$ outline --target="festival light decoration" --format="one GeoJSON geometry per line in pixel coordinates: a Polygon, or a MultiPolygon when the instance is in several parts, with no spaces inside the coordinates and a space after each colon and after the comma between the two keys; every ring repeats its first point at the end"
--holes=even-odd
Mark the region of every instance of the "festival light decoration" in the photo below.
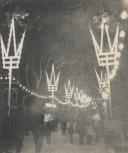
{"type": "Polygon", "coordinates": [[[99,45],[98,43],[93,32],[90,27],[90,31],[94,47],[99,66],[104,67],[106,67],[107,79],[109,83],[108,82],[109,96],[109,103],[110,119],[112,116],[111,99],[111,92],[110,81],[114,78],[116,74],[116,70],[117,70],[119,65],[119,62],[117,58],[118,52],[118,46],[119,30],[119,25],[117,26],[114,39],[113,44],[110,37],[109,28],[108,22],[107,24],[104,17],[102,20],[101,26],[101,30],[100,43],[99,45]],[[107,52],[104,46],[104,38],[106,35],[108,46],[107,52]],[[114,68],[116,67],[116,69],[114,68]]]}
{"type": "Polygon", "coordinates": [[[25,36],[25,31],[23,32],[22,37],[18,46],[17,48],[16,40],[15,27],[14,20],[12,17],[12,20],[10,30],[9,37],[8,41],[7,48],[5,47],[4,42],[2,36],[0,37],[1,45],[2,57],[3,69],[7,69],[9,71],[8,78],[9,76],[9,81],[8,96],[8,105],[9,109],[8,111],[8,115],[10,115],[10,105],[11,93],[11,89],[12,75],[12,71],[15,69],[19,69],[19,67],[21,56],[23,45],[24,40],[25,36]],[[11,41],[13,41],[13,55],[11,55],[10,50],[11,41]]]}
{"type": "Polygon", "coordinates": [[[46,74],[48,89],[48,91],[51,92],[52,104],[53,106],[54,102],[54,98],[55,94],[53,93],[57,92],[59,80],[60,75],[60,71],[57,76],[56,78],[54,65],[53,63],[52,68],[51,74],[50,78],[46,72],[46,74]]]}
{"type": "Polygon", "coordinates": [[[120,50],[123,50],[124,48],[124,44],[122,43],[120,43],[118,47],[119,47],[120,50]]]}
{"type": "Polygon", "coordinates": [[[70,102],[71,99],[73,95],[74,89],[74,85],[71,86],[71,83],[69,79],[67,86],[66,84],[64,84],[65,94],[66,102],[70,102]]]}
{"type": "Polygon", "coordinates": [[[46,103],[45,106],[47,108],[57,108],[57,107],[54,103],[53,105],[49,103],[46,103]]]}
{"type": "Polygon", "coordinates": [[[120,38],[124,38],[126,34],[124,30],[120,31],[120,35],[119,33],[120,38]]]}
{"type": "Polygon", "coordinates": [[[108,100],[109,98],[110,93],[108,92],[110,92],[109,89],[109,83],[110,83],[107,78],[106,74],[105,73],[103,77],[103,73],[102,71],[100,77],[95,69],[95,71],[96,75],[99,87],[100,91],[99,89],[101,95],[104,100],[108,100]]]}
{"type": "MultiPolygon", "coordinates": [[[[72,101],[71,103],[71,99],[66,102],[65,102],[62,100],[61,100],[54,95],[54,100],[55,100],[60,104],[65,105],[69,105],[69,103],[72,107],[79,108],[85,108],[90,105],[91,99],[91,98],[86,95],[83,90],[78,90],[80,89],[76,88],[76,93],[75,95],[77,100],[78,100],[82,103],[75,103],[75,105],[72,101]],[[82,100],[83,96],[84,98],[83,103],[82,100]]],[[[27,93],[33,96],[44,99],[51,98],[53,98],[48,96],[38,94],[37,92],[32,89],[28,89],[26,86],[21,83],[14,77],[13,76],[13,80],[15,80],[15,81],[22,90],[27,93]]],[[[74,94],[73,90],[74,92],[74,85],[70,86],[72,84],[70,83],[69,82],[71,81],[68,81],[68,85],[66,89],[68,90],[66,91],[71,91],[72,93],[72,98],[74,94]],[[70,87],[72,88],[69,88],[70,87]]],[[[9,78],[6,76],[5,77],[1,76],[0,76],[0,80],[5,80],[9,78]]],[[[53,107],[54,109],[54,104],[53,107]]]]}
{"type": "Polygon", "coordinates": [[[128,15],[127,11],[124,10],[121,14],[121,18],[122,20],[126,20],[128,17],[128,15]]]}
{"type": "Polygon", "coordinates": [[[70,110],[70,105],[73,94],[74,89],[74,85],[71,86],[71,83],[69,79],[67,86],[66,84],[64,84],[65,94],[65,99],[67,104],[69,101],[69,112],[70,110]]]}

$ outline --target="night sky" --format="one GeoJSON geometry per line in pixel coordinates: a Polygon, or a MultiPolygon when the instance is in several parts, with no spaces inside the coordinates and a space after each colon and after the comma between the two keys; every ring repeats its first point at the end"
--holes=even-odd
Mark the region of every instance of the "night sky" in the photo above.
{"type": "MultiPolygon", "coordinates": [[[[21,36],[21,35],[26,27],[26,35],[23,50],[22,58],[20,68],[21,73],[20,74],[21,82],[26,84],[25,77],[25,68],[27,63],[29,63],[29,73],[30,82],[34,81],[31,71],[33,64],[38,68],[39,61],[41,58],[44,63],[49,60],[47,67],[49,73],[53,62],[55,65],[57,73],[60,69],[61,73],[59,87],[58,96],[63,97],[64,89],[63,84],[67,82],[70,79],[73,84],[77,87],[84,90],[90,96],[95,97],[99,97],[98,90],[98,85],[94,70],[96,67],[98,70],[98,65],[94,49],[89,31],[89,24],[93,29],[98,39],[99,33],[100,32],[96,23],[94,23],[94,16],[100,16],[103,11],[107,13],[112,19],[111,24],[110,22],[112,36],[115,31],[116,25],[118,22],[120,25],[120,29],[126,31],[126,36],[124,40],[120,39],[118,40],[124,43],[124,48],[121,55],[119,69],[116,76],[112,82],[112,95],[113,103],[117,102],[118,104],[126,102],[128,98],[127,94],[128,84],[128,49],[127,51],[128,45],[127,33],[128,31],[128,20],[124,21],[120,20],[120,15],[123,10],[128,8],[123,4],[123,0],[37,0],[1,0],[0,13],[0,31],[5,39],[5,42],[7,39],[9,26],[12,16],[16,17],[15,18],[17,33],[17,41],[21,36]]],[[[40,86],[41,91],[39,92],[46,94],[47,89],[46,86],[46,81],[45,77],[44,77],[40,86]]],[[[31,87],[34,86],[30,83],[29,87],[33,88],[31,87]]]]}

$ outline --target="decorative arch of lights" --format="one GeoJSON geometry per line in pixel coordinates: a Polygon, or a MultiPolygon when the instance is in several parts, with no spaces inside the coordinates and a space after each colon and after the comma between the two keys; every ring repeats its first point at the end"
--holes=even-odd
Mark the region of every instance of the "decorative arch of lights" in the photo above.
{"type": "MultiPolygon", "coordinates": [[[[48,89],[49,92],[51,93],[50,96],[44,96],[37,93],[37,92],[27,88],[27,87],[23,85],[19,82],[17,80],[17,83],[21,89],[22,88],[27,93],[40,98],[51,98],[52,100],[52,104],[54,104],[54,100],[63,105],[71,105],[72,107],[85,108],[91,104],[95,105],[94,98],[92,98],[86,95],[84,91],[74,87],[74,85],[71,85],[71,81],[69,80],[67,84],[64,85],[65,92],[65,96],[64,99],[66,100],[61,100],[55,95],[55,91],[56,93],[58,89],[58,85],[60,76],[60,71],[57,76],[56,78],[54,65],[53,64],[50,78],[49,76],[46,72],[46,74],[48,89]],[[75,103],[72,102],[72,98],[75,102],[75,103]]],[[[9,114],[10,112],[10,106],[11,88],[12,80],[16,80],[16,78],[12,77],[12,71],[15,69],[19,69],[19,67],[21,56],[23,45],[24,40],[25,36],[25,30],[23,33],[19,44],[17,45],[16,41],[15,26],[14,22],[14,18],[13,17],[10,29],[9,37],[7,45],[7,47],[6,48],[2,37],[2,35],[0,38],[2,55],[3,69],[7,69],[9,71],[8,76],[8,77],[3,78],[1,75],[0,79],[3,80],[1,79],[9,80],[9,89],[8,98],[9,114]],[[11,41],[13,41],[14,53],[14,55],[9,56],[11,41]]],[[[115,58],[115,54],[114,51],[117,51],[117,46],[118,42],[117,38],[119,31],[119,27],[117,27],[116,36],[115,34],[114,44],[112,45],[110,41],[109,36],[108,27],[104,24],[102,24],[101,41],[101,48],[99,48],[98,44],[91,29],[90,30],[92,38],[96,52],[97,57],[99,64],[100,65],[107,61],[107,64],[109,64],[108,59],[109,56],[107,52],[104,56],[104,59],[100,57],[102,57],[103,37],[103,31],[105,28],[107,36],[109,45],[109,46],[111,50],[110,50],[114,57],[114,65],[115,63],[117,64],[113,67],[117,70],[119,63],[115,62],[115,58]]],[[[120,37],[123,38],[125,37],[125,32],[123,31],[120,32],[120,37]]],[[[124,17],[126,19],[127,14],[123,12],[122,14],[122,18],[124,21],[124,17]]],[[[122,43],[120,43],[118,47],[121,49],[124,47],[122,43]]],[[[109,78],[113,78],[115,75],[114,71],[109,78]]],[[[119,57],[120,55],[118,54],[117,56],[119,57]]]]}
{"type": "Polygon", "coordinates": [[[12,76],[12,71],[15,69],[19,69],[19,66],[22,52],[23,44],[25,36],[25,31],[23,32],[21,40],[19,44],[20,45],[17,45],[16,40],[15,27],[14,18],[12,18],[12,22],[11,23],[9,37],[7,45],[7,48],[5,45],[2,36],[2,34],[0,38],[1,44],[2,57],[3,69],[7,69],[9,71],[8,76],[4,77],[2,77],[1,75],[0,80],[8,80],[9,82],[9,87],[8,100],[9,112],[8,112],[10,115],[10,107],[11,89],[12,81],[15,81],[21,89],[25,91],[26,93],[30,94],[39,98],[46,98],[44,99],[51,98],[52,100],[52,105],[54,105],[54,100],[63,105],[70,105],[73,107],[84,108],[90,105],[92,99],[86,95],[84,91],[80,90],[77,87],[75,90],[74,85],[72,87],[70,80],[69,80],[67,84],[64,84],[65,94],[64,100],[60,100],[55,94],[55,91],[56,93],[58,89],[58,85],[60,76],[60,72],[59,72],[56,77],[54,65],[52,65],[52,69],[50,77],[49,77],[48,73],[46,73],[46,77],[47,81],[48,91],[51,93],[50,96],[44,96],[37,93],[37,92],[27,88],[27,87],[20,83],[17,79],[12,76]],[[13,44],[13,55],[9,55],[10,51],[11,41],[13,44]],[[73,103],[71,99],[75,99],[75,103],[73,103]]]}

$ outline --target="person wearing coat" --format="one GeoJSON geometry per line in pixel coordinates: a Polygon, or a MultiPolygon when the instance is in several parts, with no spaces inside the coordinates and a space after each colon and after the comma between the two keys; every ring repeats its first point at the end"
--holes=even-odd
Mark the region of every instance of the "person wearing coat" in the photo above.
{"type": "Polygon", "coordinates": [[[76,132],[78,133],[79,137],[79,141],[80,145],[83,145],[84,143],[84,141],[86,133],[86,116],[85,112],[81,112],[83,111],[79,112],[76,122],[76,132]]]}

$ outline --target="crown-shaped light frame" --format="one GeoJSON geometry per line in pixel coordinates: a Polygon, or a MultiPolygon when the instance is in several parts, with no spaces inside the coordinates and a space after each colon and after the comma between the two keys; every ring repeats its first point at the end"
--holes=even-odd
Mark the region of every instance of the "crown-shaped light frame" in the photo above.
{"type": "Polygon", "coordinates": [[[100,77],[96,70],[95,69],[96,76],[98,81],[98,84],[100,89],[100,93],[104,99],[108,98],[111,91],[109,89],[110,84],[109,86],[110,82],[111,81],[109,81],[107,76],[104,74],[104,77],[103,74],[102,70],[101,73],[100,77]]]}
{"type": "Polygon", "coordinates": [[[48,91],[52,92],[56,92],[58,90],[58,86],[60,74],[60,71],[57,76],[56,78],[54,65],[53,63],[52,68],[51,74],[50,78],[46,72],[47,83],[48,87],[48,91]]]}
{"type": "Polygon", "coordinates": [[[6,69],[18,69],[19,67],[21,56],[23,45],[24,40],[25,36],[25,31],[23,32],[22,37],[18,46],[18,48],[16,42],[15,26],[14,22],[14,18],[13,17],[11,24],[10,30],[9,37],[7,45],[7,49],[5,46],[2,36],[0,36],[1,46],[2,55],[3,63],[3,68],[6,69]],[[9,56],[10,49],[11,43],[12,39],[13,41],[13,49],[14,55],[9,56]]]}
{"type": "Polygon", "coordinates": [[[69,80],[67,85],[65,84],[64,83],[65,94],[65,98],[70,99],[71,99],[74,91],[74,85],[71,86],[71,81],[69,80]]]}
{"type": "Polygon", "coordinates": [[[22,37],[18,46],[18,48],[16,42],[15,26],[14,22],[14,18],[12,18],[12,22],[11,23],[9,36],[8,40],[7,47],[6,49],[2,36],[0,36],[1,47],[2,57],[3,69],[7,69],[9,72],[8,77],[9,75],[9,83],[8,98],[8,105],[9,109],[8,111],[8,115],[10,115],[10,110],[11,96],[11,92],[12,76],[12,70],[14,69],[18,69],[19,67],[20,61],[23,45],[24,40],[25,36],[25,30],[23,33],[22,37]],[[13,41],[13,55],[9,55],[10,51],[11,41],[13,41]]]}
{"type": "Polygon", "coordinates": [[[119,30],[119,25],[117,26],[115,35],[113,43],[111,42],[109,30],[109,26],[106,22],[105,24],[103,19],[101,26],[101,34],[100,43],[99,45],[94,34],[92,30],[91,29],[90,27],[90,31],[93,43],[97,58],[99,66],[114,66],[116,63],[118,50],[118,46],[119,30]],[[104,43],[104,39],[105,33],[107,37],[107,41],[109,50],[105,52],[104,43]]]}

